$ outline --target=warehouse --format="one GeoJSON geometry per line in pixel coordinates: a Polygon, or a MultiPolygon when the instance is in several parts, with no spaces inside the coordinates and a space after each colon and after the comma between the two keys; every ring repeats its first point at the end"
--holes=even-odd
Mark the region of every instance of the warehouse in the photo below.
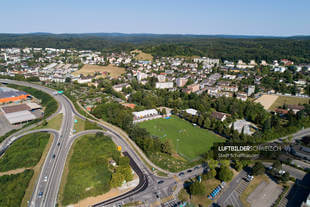
{"type": "Polygon", "coordinates": [[[3,103],[1,104],[12,102],[20,102],[22,100],[26,100],[30,95],[25,92],[10,88],[6,87],[0,87],[0,104],[3,103]]]}
{"type": "Polygon", "coordinates": [[[18,124],[30,121],[36,119],[41,116],[42,116],[42,114],[41,110],[37,110],[37,109],[41,109],[41,106],[35,103],[24,103],[26,104],[22,104],[6,106],[1,107],[0,113],[1,112],[3,112],[4,117],[6,118],[11,125],[14,124],[18,124]]]}
{"type": "Polygon", "coordinates": [[[36,116],[30,112],[25,110],[24,111],[20,111],[11,113],[6,113],[4,114],[6,118],[9,122],[11,124],[18,124],[22,123],[36,119],[36,116]]]}

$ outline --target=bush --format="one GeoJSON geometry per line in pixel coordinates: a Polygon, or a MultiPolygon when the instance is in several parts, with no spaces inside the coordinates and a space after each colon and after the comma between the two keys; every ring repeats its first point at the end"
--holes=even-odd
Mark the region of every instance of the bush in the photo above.
{"type": "Polygon", "coordinates": [[[265,169],[264,165],[260,162],[256,162],[252,169],[253,175],[261,175],[265,173],[265,169]]]}
{"type": "Polygon", "coordinates": [[[195,182],[191,184],[190,187],[190,193],[193,195],[204,195],[206,192],[206,190],[203,184],[198,182],[195,182]]]}
{"type": "Polygon", "coordinates": [[[230,167],[225,166],[221,166],[218,171],[218,172],[217,176],[219,180],[227,182],[231,180],[233,176],[233,172],[228,168],[230,167]]]}
{"type": "Polygon", "coordinates": [[[25,193],[25,191],[33,175],[33,170],[25,170],[24,172],[16,174],[0,176],[0,206],[11,207],[21,206],[21,203],[25,193]]]}

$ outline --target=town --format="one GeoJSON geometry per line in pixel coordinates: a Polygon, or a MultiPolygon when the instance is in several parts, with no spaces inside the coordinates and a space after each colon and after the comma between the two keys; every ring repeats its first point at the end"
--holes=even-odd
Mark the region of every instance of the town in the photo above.
{"type": "MultiPolygon", "coordinates": [[[[54,130],[65,130],[59,137],[67,137],[70,143],[84,132],[95,133],[97,136],[85,135],[89,142],[96,138],[106,139],[106,145],[113,149],[114,143],[118,145],[118,151],[105,152],[102,156],[109,156],[106,160],[109,164],[105,172],[105,176],[112,174],[108,186],[105,191],[116,189],[120,198],[109,197],[101,203],[90,203],[81,191],[76,197],[69,197],[74,193],[71,187],[77,184],[77,180],[68,180],[66,186],[60,188],[61,202],[63,206],[75,203],[99,206],[129,204],[139,206],[155,206],[159,199],[163,206],[184,206],[190,203],[203,206],[217,205],[224,206],[292,206],[308,197],[308,190],[310,162],[309,147],[310,105],[310,64],[294,62],[285,58],[268,62],[264,60],[236,61],[198,56],[188,57],[157,57],[137,49],[131,51],[115,52],[52,48],[1,48],[0,57],[0,77],[2,81],[0,87],[0,128],[3,153],[17,138],[11,135],[11,130],[23,131],[34,124],[38,133],[48,132],[58,134],[54,130]],[[223,143],[257,143],[290,144],[289,153],[274,154],[270,161],[215,160],[212,156],[212,145],[223,143]],[[266,189],[271,195],[267,198],[263,199],[262,189],[266,189]],[[61,128],[61,121],[67,121],[69,129],[61,128]],[[157,185],[150,189],[145,183],[153,181],[157,185]],[[62,108],[57,111],[56,103],[48,102],[55,99],[62,108]],[[294,194],[300,196],[289,200],[286,196],[294,194]],[[142,176],[147,172],[152,175],[146,178],[142,176]],[[71,107],[76,108],[72,112],[67,110],[71,107]],[[128,197],[121,193],[129,191],[128,197]],[[112,136],[113,142],[109,141],[108,136],[112,136]],[[254,204],[260,198],[260,205],[254,204]],[[141,172],[142,166],[148,170],[141,172]],[[129,153],[127,161],[124,156],[129,153]],[[53,113],[57,114],[48,118],[53,113]]],[[[85,173],[76,166],[70,165],[70,176],[78,178],[85,173]]],[[[39,205],[48,205],[41,199],[47,192],[39,190],[33,201],[39,205]]],[[[61,151],[54,150],[51,160],[57,159],[61,151]]],[[[50,178],[46,175],[41,183],[48,184],[50,178]]],[[[52,182],[61,183],[61,171],[59,177],[52,182]]],[[[57,141],[54,146],[62,146],[63,142],[57,141]]],[[[60,160],[59,165],[65,165],[65,160],[60,160]]],[[[89,144],[85,150],[92,149],[89,144]]],[[[96,166],[89,166],[90,170],[96,166]]],[[[44,168],[43,173],[49,170],[44,168]]]]}

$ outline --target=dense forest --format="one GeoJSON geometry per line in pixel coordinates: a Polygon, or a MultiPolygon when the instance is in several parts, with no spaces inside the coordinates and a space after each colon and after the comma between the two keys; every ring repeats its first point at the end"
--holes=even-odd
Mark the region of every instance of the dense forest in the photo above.
{"type": "Polygon", "coordinates": [[[297,63],[310,63],[310,36],[285,37],[241,36],[235,36],[215,35],[211,36],[205,35],[166,35],[144,34],[119,34],[115,33],[107,34],[102,33],[94,34],[55,34],[35,33],[33,34],[0,34],[0,46],[5,48],[8,47],[42,47],[88,49],[92,49],[107,52],[129,51],[136,48],[141,49],[145,52],[150,53],[155,57],[166,56],[191,56],[195,55],[232,60],[242,59],[246,61],[253,59],[257,61],[266,60],[269,62],[276,59],[286,58],[292,60],[297,63]]]}

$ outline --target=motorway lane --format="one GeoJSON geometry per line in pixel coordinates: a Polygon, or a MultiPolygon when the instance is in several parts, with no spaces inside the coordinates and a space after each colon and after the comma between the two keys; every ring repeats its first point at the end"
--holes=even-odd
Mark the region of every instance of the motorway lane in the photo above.
{"type": "MultiPolygon", "coordinates": [[[[47,158],[44,163],[45,167],[41,171],[39,179],[37,183],[36,188],[31,201],[31,206],[55,206],[57,202],[57,196],[65,163],[66,158],[74,140],[72,136],[73,120],[73,116],[74,114],[84,119],[87,119],[76,111],[70,100],[66,96],[58,95],[54,96],[62,110],[60,110],[64,113],[62,126],[60,130],[60,135],[62,138],[58,141],[62,144],[58,147],[52,147],[47,158]],[[47,183],[42,179],[49,174],[47,183]],[[43,192],[43,197],[39,198],[38,194],[39,192],[43,192]],[[54,153],[56,157],[53,160],[52,156],[54,153]]],[[[155,176],[145,165],[137,155],[120,135],[112,129],[102,125],[100,126],[104,127],[115,142],[115,143],[122,146],[124,151],[125,149],[141,169],[151,187],[141,192],[147,195],[151,194],[155,191],[160,191],[165,196],[163,188],[171,186],[171,184],[175,182],[174,178],[163,178],[155,176]],[[158,186],[157,181],[165,179],[165,185],[158,186]]],[[[39,85],[23,82],[8,80],[6,82],[35,88],[43,91],[53,96],[54,90],[39,85]]],[[[130,198],[139,200],[139,194],[137,195],[133,195],[130,198]]],[[[184,180],[191,176],[191,174],[184,176],[184,180]]],[[[125,197],[126,200],[129,197],[125,197]]]]}
{"type": "Polygon", "coordinates": [[[34,88],[42,91],[54,97],[57,102],[58,102],[59,106],[58,111],[60,108],[63,114],[64,114],[61,128],[59,131],[60,137],[63,137],[58,141],[62,144],[59,147],[53,144],[53,145],[48,154],[47,158],[44,163],[34,192],[32,198],[30,202],[30,206],[39,206],[37,207],[46,206],[55,206],[57,201],[57,196],[60,184],[62,172],[66,157],[63,145],[67,143],[72,134],[73,122],[73,116],[71,103],[67,99],[65,96],[60,95],[54,96],[53,93],[55,90],[31,83],[19,81],[9,80],[0,80],[2,82],[25,86],[34,88]],[[47,183],[42,179],[49,174],[47,183]],[[42,197],[38,196],[39,192],[44,192],[42,197]],[[53,154],[55,154],[55,158],[53,158],[53,154]]]}

